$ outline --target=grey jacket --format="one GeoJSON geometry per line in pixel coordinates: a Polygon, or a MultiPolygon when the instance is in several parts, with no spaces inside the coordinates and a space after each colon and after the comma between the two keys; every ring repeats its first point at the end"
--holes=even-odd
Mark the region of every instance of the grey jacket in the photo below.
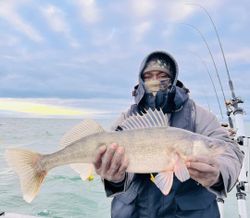
{"type": "Polygon", "coordinates": [[[216,196],[224,197],[235,186],[242,165],[243,155],[237,144],[230,139],[226,130],[222,128],[220,124],[212,113],[194,103],[189,97],[188,91],[181,82],[177,80],[178,72],[178,66],[174,59],[168,54],[164,52],[152,52],[143,62],[139,74],[139,83],[134,90],[135,104],[125,113],[123,113],[114,126],[115,130],[130,115],[135,112],[141,112],[146,108],[156,109],[161,108],[164,113],[168,115],[171,126],[181,128],[216,139],[224,141],[225,152],[217,158],[220,169],[220,181],[216,184],[208,189],[191,179],[183,183],[175,178],[171,191],[168,196],[164,196],[158,188],[151,182],[148,174],[137,174],[127,173],[125,180],[118,184],[104,180],[105,189],[107,196],[114,197],[112,204],[112,217],[117,218],[125,218],[150,217],[148,218],[161,217],[170,218],[174,217],[207,218],[219,217],[219,212],[216,200],[216,196]],[[166,91],[158,92],[156,96],[151,95],[145,92],[144,81],[143,83],[142,74],[148,61],[156,56],[165,59],[170,63],[173,76],[172,85],[166,91]]]}
{"type": "MultiPolygon", "coordinates": [[[[191,179],[186,182],[182,183],[175,178],[171,192],[168,196],[164,196],[150,180],[149,174],[127,174],[126,178],[121,187],[117,188],[114,184],[104,181],[107,196],[114,197],[112,204],[112,217],[117,218],[136,217],[164,217],[168,218],[177,217],[207,218],[220,217],[216,200],[216,196],[225,197],[227,193],[232,189],[237,181],[238,176],[240,172],[243,156],[237,144],[230,139],[226,130],[222,128],[214,115],[203,108],[195,104],[192,100],[188,100],[180,111],[170,115],[169,116],[173,126],[183,128],[213,138],[223,140],[225,143],[226,151],[218,157],[221,175],[219,183],[207,189],[198,184],[191,179]]],[[[118,126],[127,116],[128,112],[121,115],[115,126],[118,126]]]]}
{"type": "MultiPolygon", "coordinates": [[[[214,114],[213,114],[207,110],[193,102],[193,107],[191,112],[191,116],[193,124],[193,132],[197,133],[213,138],[222,140],[227,143],[226,150],[222,155],[218,157],[218,162],[219,162],[223,185],[223,189],[219,190],[210,188],[208,189],[215,194],[220,197],[226,197],[228,192],[233,188],[237,181],[242,165],[244,155],[240,150],[239,145],[230,138],[226,129],[221,126],[214,114]]],[[[117,120],[112,128],[113,130],[123,122],[127,118],[129,111],[121,114],[121,115],[117,120]]],[[[134,175],[132,174],[128,174],[124,186],[123,192],[126,191],[130,184],[133,179],[134,175]]],[[[110,196],[114,196],[122,192],[115,193],[110,192],[110,190],[106,189],[107,195],[110,196]]],[[[171,120],[171,114],[169,114],[169,120],[171,120]]]]}

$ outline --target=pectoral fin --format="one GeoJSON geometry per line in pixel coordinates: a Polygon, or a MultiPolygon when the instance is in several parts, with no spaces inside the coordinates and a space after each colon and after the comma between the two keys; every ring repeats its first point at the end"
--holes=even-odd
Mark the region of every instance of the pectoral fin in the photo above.
{"type": "Polygon", "coordinates": [[[173,182],[173,172],[169,171],[165,171],[165,172],[160,173],[155,176],[154,181],[155,185],[159,188],[164,195],[166,195],[170,192],[173,182]]]}
{"type": "Polygon", "coordinates": [[[178,158],[174,168],[174,172],[176,177],[182,182],[183,182],[189,179],[190,177],[190,175],[186,166],[180,158],[178,158]]]}

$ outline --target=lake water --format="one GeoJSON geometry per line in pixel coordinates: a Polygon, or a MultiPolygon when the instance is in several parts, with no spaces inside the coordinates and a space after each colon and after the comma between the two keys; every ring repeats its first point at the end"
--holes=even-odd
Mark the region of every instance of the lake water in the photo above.
{"type": "MultiPolygon", "coordinates": [[[[110,207],[111,199],[106,197],[99,176],[92,181],[83,182],[75,172],[68,167],[62,167],[52,170],[46,178],[38,195],[31,204],[25,202],[22,197],[17,176],[10,170],[5,161],[4,156],[4,150],[9,147],[22,147],[44,153],[48,153],[56,151],[61,137],[66,131],[79,122],[79,120],[55,119],[35,119],[13,118],[1,118],[0,121],[0,211],[20,213],[45,217],[62,218],[78,218],[82,217],[93,218],[103,218],[110,217],[110,207]]],[[[235,195],[235,189],[229,195],[225,202],[224,212],[226,217],[234,218],[238,217],[238,212],[237,201],[235,195]]],[[[100,120],[99,122],[107,129],[111,123],[107,120],[100,120]]],[[[247,196],[247,204],[249,217],[250,215],[250,207],[249,196],[247,196]]],[[[247,128],[250,129],[248,124],[247,128]]]]}

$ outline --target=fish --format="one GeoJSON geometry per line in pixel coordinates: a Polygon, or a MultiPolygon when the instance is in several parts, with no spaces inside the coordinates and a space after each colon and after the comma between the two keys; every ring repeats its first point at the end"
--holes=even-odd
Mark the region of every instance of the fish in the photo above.
{"type": "Polygon", "coordinates": [[[182,182],[191,179],[186,165],[187,158],[191,155],[200,155],[213,156],[221,154],[223,146],[219,139],[215,144],[214,139],[179,128],[169,126],[168,116],[161,110],[156,110],[148,109],[146,113],[140,114],[136,113],[127,117],[120,126],[123,131],[105,131],[95,120],[85,120],[74,127],[63,136],[60,143],[61,148],[56,152],[48,154],[43,154],[25,149],[17,148],[7,148],[4,154],[9,165],[19,176],[21,188],[24,200],[29,203],[36,197],[45,178],[49,171],[57,167],[64,165],[69,165],[78,173],[84,181],[94,172],[94,167],[92,163],[97,150],[100,146],[116,143],[124,147],[127,156],[129,161],[127,172],[136,173],[158,173],[152,180],[165,196],[170,192],[173,182],[174,175],[182,182]]]}

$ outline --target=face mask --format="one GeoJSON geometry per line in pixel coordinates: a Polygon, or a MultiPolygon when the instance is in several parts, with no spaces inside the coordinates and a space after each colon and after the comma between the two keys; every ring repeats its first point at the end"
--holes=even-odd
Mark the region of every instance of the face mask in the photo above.
{"type": "Polygon", "coordinates": [[[162,91],[167,89],[171,84],[171,80],[169,77],[168,79],[158,80],[149,80],[144,82],[146,91],[147,93],[151,93],[155,96],[156,95],[158,91],[162,90],[162,91]]]}

